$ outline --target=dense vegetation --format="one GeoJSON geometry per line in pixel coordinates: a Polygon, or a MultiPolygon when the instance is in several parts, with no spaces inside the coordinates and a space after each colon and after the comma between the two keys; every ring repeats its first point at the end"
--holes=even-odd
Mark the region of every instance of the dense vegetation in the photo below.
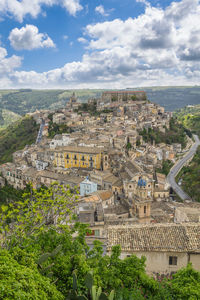
{"type": "Polygon", "coordinates": [[[6,184],[5,186],[0,189],[0,207],[3,204],[7,203],[9,201],[16,201],[22,199],[22,197],[25,191],[23,190],[17,190],[10,185],[6,184]]]}
{"type": "Polygon", "coordinates": [[[78,299],[93,300],[97,299],[122,300],[141,300],[148,299],[157,300],[200,299],[200,273],[193,270],[190,264],[187,268],[182,269],[170,278],[156,280],[148,276],[145,271],[145,257],[140,259],[133,255],[122,260],[120,258],[120,246],[113,247],[111,255],[103,255],[103,251],[100,241],[95,241],[92,249],[87,246],[85,239],[86,234],[89,230],[87,226],[76,222],[72,213],[72,209],[76,200],[76,196],[61,186],[54,184],[51,188],[38,191],[33,190],[24,194],[23,199],[17,202],[12,202],[1,206],[0,215],[1,240],[0,261],[0,299],[40,299],[59,300],[66,299],[73,300],[78,299]],[[66,213],[70,216],[71,225],[63,225],[66,213]],[[58,216],[56,227],[51,221],[52,214],[58,216]],[[99,293],[100,298],[93,297],[99,293]],[[95,286],[99,288],[98,293],[95,286]]]}
{"type": "Polygon", "coordinates": [[[169,160],[166,160],[162,162],[162,168],[158,168],[155,170],[159,173],[165,174],[167,176],[169,172],[173,165],[173,162],[169,160]]]}
{"type": "Polygon", "coordinates": [[[49,123],[48,136],[51,138],[53,138],[56,134],[71,133],[73,132],[73,129],[72,129],[68,126],[65,124],[59,124],[53,123],[51,120],[49,123]]]}
{"type": "MultiPolygon", "coordinates": [[[[188,195],[189,195],[195,200],[199,202],[200,202],[200,147],[197,151],[197,152],[189,166],[184,166],[180,172],[177,177],[178,182],[181,178],[182,187],[188,195]]],[[[200,136],[200,105],[195,105],[197,106],[188,106],[183,108],[175,113],[175,115],[178,121],[186,128],[191,131],[191,132],[200,136]]]]}
{"type": "Polygon", "coordinates": [[[177,181],[179,181],[181,178],[182,180],[182,187],[187,194],[191,196],[193,200],[200,202],[200,147],[199,147],[196,154],[195,155],[189,166],[184,166],[180,172],[177,177],[177,181]]]}
{"type": "Polygon", "coordinates": [[[165,133],[161,132],[157,129],[153,129],[149,128],[147,131],[145,128],[139,133],[143,138],[145,142],[149,142],[153,143],[154,140],[156,144],[163,143],[165,143],[170,145],[173,143],[180,143],[182,146],[182,148],[185,148],[187,141],[186,137],[186,133],[184,127],[180,124],[173,118],[171,118],[170,122],[170,126],[168,130],[166,127],[166,131],[165,133]]]}
{"type": "Polygon", "coordinates": [[[200,105],[195,105],[197,106],[189,106],[177,111],[175,114],[175,115],[180,123],[182,123],[184,127],[189,129],[190,130],[194,133],[200,135],[200,105]]]}
{"type": "Polygon", "coordinates": [[[75,112],[79,113],[77,114],[81,114],[85,112],[86,112],[90,114],[90,116],[99,116],[103,113],[110,113],[113,111],[110,109],[104,109],[100,111],[97,110],[97,103],[95,102],[91,103],[83,103],[80,105],[79,105],[78,109],[75,109],[75,112]]]}
{"type": "Polygon", "coordinates": [[[21,116],[13,112],[9,111],[5,109],[0,109],[0,128],[4,128],[8,126],[12,123],[20,119],[21,117],[21,116]]]}
{"type": "Polygon", "coordinates": [[[39,127],[32,118],[27,116],[12,124],[8,127],[5,129],[0,131],[0,164],[7,162],[12,161],[12,154],[16,151],[24,148],[25,146],[26,145],[34,143],[36,139],[38,132],[39,127]]]}

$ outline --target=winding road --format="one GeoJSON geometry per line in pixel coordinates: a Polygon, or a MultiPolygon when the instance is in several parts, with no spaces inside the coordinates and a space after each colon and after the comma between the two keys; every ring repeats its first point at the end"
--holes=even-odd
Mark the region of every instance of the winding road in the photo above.
{"type": "Polygon", "coordinates": [[[198,146],[200,145],[200,141],[198,136],[197,135],[193,135],[195,142],[191,147],[188,153],[173,166],[170,171],[167,177],[167,180],[170,185],[176,193],[183,201],[186,200],[192,200],[181,188],[176,182],[175,179],[176,176],[185,164],[191,159],[192,159],[197,150],[198,146]]]}

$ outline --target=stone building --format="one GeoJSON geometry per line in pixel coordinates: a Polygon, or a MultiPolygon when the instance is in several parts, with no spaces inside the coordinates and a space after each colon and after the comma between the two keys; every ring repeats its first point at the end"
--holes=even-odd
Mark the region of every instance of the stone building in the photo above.
{"type": "Polygon", "coordinates": [[[102,93],[102,101],[107,102],[112,102],[119,101],[117,102],[132,100],[146,100],[146,93],[143,91],[128,91],[122,90],[120,91],[107,91],[102,93]]]}
{"type": "Polygon", "coordinates": [[[121,245],[121,258],[124,258],[133,254],[139,257],[146,256],[146,269],[147,273],[155,276],[161,274],[169,275],[177,271],[181,268],[187,266],[188,262],[191,262],[193,266],[196,270],[200,271],[200,223],[184,223],[182,224],[170,224],[142,225],[112,226],[108,226],[107,231],[107,254],[111,253],[112,246],[121,245]]]}
{"type": "Polygon", "coordinates": [[[102,150],[95,148],[83,147],[67,146],[54,151],[54,163],[56,167],[60,167],[68,169],[69,168],[84,168],[99,169],[99,171],[102,167],[102,150]]]}
{"type": "Polygon", "coordinates": [[[38,182],[43,185],[48,186],[55,182],[58,182],[58,184],[65,185],[69,185],[70,188],[79,188],[81,183],[83,179],[81,177],[75,176],[66,175],[60,174],[53,172],[45,170],[37,173],[38,182]]]}
{"type": "Polygon", "coordinates": [[[4,187],[5,185],[5,179],[4,178],[0,176],[0,188],[4,187]]]}
{"type": "Polygon", "coordinates": [[[147,174],[140,173],[136,175],[129,181],[124,181],[124,188],[125,196],[130,200],[134,198],[134,195],[144,199],[150,197],[152,197],[153,193],[153,178],[149,178],[147,175],[147,174]]]}

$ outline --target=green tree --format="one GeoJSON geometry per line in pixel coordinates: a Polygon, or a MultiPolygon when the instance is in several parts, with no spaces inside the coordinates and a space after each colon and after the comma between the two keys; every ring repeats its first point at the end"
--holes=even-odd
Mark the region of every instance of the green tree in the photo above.
{"type": "Polygon", "coordinates": [[[49,300],[49,299],[56,300],[61,300],[65,297],[56,289],[55,285],[51,283],[49,279],[41,275],[38,271],[36,265],[32,263],[31,268],[18,263],[6,250],[0,250],[0,299],[9,300],[25,300],[29,299],[36,300],[34,299],[49,300]]]}
{"type": "Polygon", "coordinates": [[[168,286],[171,291],[173,295],[174,299],[189,300],[193,300],[200,299],[200,272],[196,271],[193,269],[191,263],[190,265],[189,263],[187,267],[180,270],[175,274],[174,273],[172,280],[168,281],[168,286]]]}
{"type": "Polygon", "coordinates": [[[48,189],[44,188],[37,190],[31,188],[29,192],[24,193],[23,199],[6,205],[1,205],[0,216],[1,244],[3,248],[8,248],[12,245],[17,243],[22,239],[38,233],[47,229],[49,225],[63,228],[67,226],[66,222],[70,217],[77,198],[78,191],[75,190],[75,194],[72,193],[70,189],[62,185],[55,183],[48,189]]]}

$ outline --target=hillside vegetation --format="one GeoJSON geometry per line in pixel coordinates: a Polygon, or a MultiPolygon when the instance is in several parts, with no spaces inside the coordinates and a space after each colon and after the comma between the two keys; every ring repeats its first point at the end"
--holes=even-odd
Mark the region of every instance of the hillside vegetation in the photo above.
{"type": "Polygon", "coordinates": [[[164,133],[156,129],[151,129],[150,127],[147,131],[145,128],[139,133],[143,138],[145,142],[149,142],[153,143],[154,140],[156,144],[163,143],[169,144],[169,145],[173,143],[180,143],[182,146],[182,148],[185,148],[187,142],[185,129],[184,128],[181,124],[178,124],[176,120],[172,118],[170,121],[170,127],[168,130],[166,127],[166,132],[164,133]]]}
{"type": "Polygon", "coordinates": [[[12,159],[12,155],[15,151],[23,149],[26,145],[34,143],[36,139],[39,127],[31,117],[27,116],[12,124],[7,128],[0,131],[0,164],[11,161],[12,159]]]}
{"type": "Polygon", "coordinates": [[[197,106],[188,106],[183,108],[175,113],[175,115],[180,123],[182,123],[184,126],[185,127],[189,129],[194,133],[200,135],[200,105],[195,105],[197,106]]]}
{"type": "MultiPolygon", "coordinates": [[[[23,89],[25,90],[11,91],[0,91],[0,109],[6,109],[21,115],[23,115],[29,112],[33,112],[38,109],[38,110],[47,109],[54,109],[62,107],[67,103],[73,92],[73,90],[39,90],[23,89]]],[[[83,102],[92,97],[100,96],[101,92],[100,90],[76,90],[75,92],[77,97],[83,102]]]]}
{"type": "Polygon", "coordinates": [[[180,172],[177,177],[177,181],[180,181],[178,180],[182,179],[182,181],[181,185],[184,191],[189,195],[190,195],[193,200],[200,202],[200,147],[199,147],[196,154],[191,162],[189,166],[184,166],[180,172]]]}
{"type": "MultiPolygon", "coordinates": [[[[189,195],[196,201],[200,202],[200,147],[199,147],[196,154],[191,162],[189,166],[184,166],[181,171],[177,176],[177,180],[178,182],[181,178],[182,180],[182,187],[185,192],[189,195]]],[[[191,132],[200,136],[200,105],[195,105],[197,106],[188,106],[176,112],[175,115],[180,123],[183,124],[184,128],[185,127],[192,131],[191,132]]]]}
{"type": "Polygon", "coordinates": [[[0,109],[0,128],[6,128],[8,126],[12,123],[20,119],[21,117],[20,115],[8,110],[4,109],[0,109]]]}

